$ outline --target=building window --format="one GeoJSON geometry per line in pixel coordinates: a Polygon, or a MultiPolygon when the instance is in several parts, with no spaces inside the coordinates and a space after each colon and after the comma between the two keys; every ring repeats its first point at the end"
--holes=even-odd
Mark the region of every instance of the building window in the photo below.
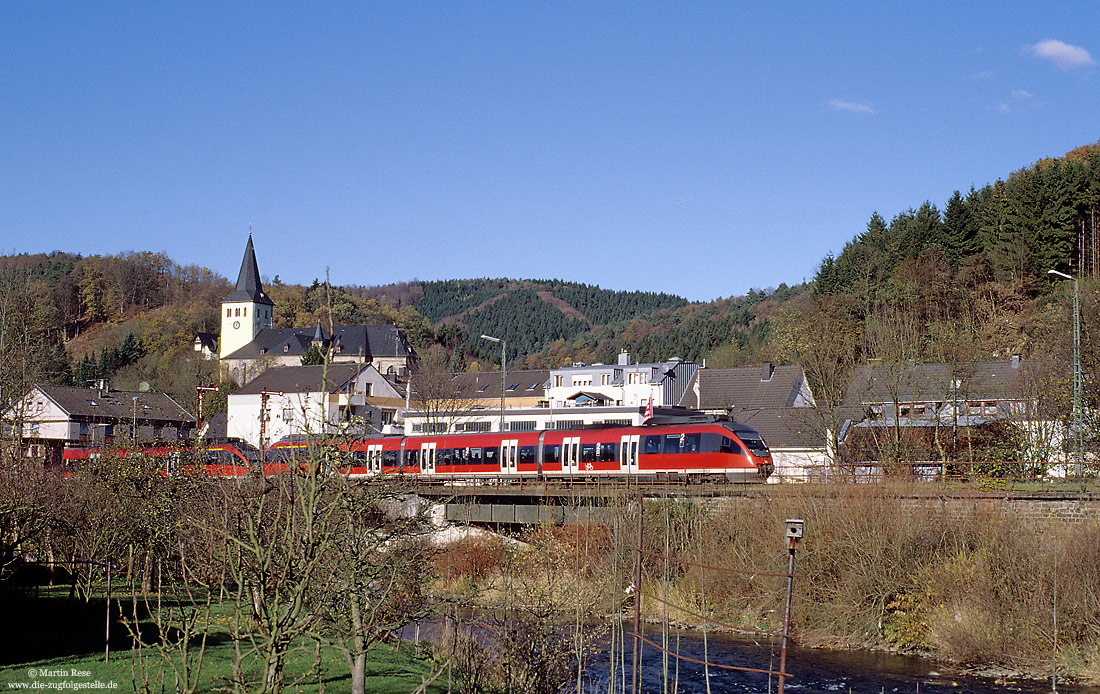
{"type": "Polygon", "coordinates": [[[382,425],[389,425],[393,423],[394,419],[394,410],[382,410],[381,413],[381,421],[380,419],[382,425]]]}
{"type": "Polygon", "coordinates": [[[283,421],[292,421],[294,417],[294,413],[293,408],[287,407],[282,410],[282,417],[283,421]]]}
{"type": "Polygon", "coordinates": [[[285,344],[283,347],[283,349],[284,353],[289,352],[289,344],[285,344]]]}
{"type": "Polygon", "coordinates": [[[535,431],[536,422],[533,420],[526,420],[524,421],[514,421],[510,423],[509,429],[513,432],[520,432],[535,431]]]}
{"type": "Polygon", "coordinates": [[[563,376],[558,375],[554,377],[554,383],[555,387],[562,387],[563,385],[563,376]]]}
{"type": "Polygon", "coordinates": [[[232,308],[227,308],[226,311],[226,317],[232,317],[232,308]]]}

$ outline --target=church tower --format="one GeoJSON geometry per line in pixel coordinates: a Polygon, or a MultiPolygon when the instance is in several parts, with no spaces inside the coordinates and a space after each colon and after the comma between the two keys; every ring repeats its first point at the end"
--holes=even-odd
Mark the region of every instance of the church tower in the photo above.
{"type": "Polygon", "coordinates": [[[223,359],[254,340],[257,334],[264,329],[271,328],[273,324],[273,302],[262,289],[252,238],[250,232],[235,289],[221,304],[222,309],[219,357],[223,359]]]}

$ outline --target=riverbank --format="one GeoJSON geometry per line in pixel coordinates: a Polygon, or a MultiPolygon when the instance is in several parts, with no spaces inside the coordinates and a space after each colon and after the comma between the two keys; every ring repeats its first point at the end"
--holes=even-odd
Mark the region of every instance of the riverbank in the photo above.
{"type": "MultiPolygon", "coordinates": [[[[1100,528],[1094,520],[1070,521],[1018,516],[1004,509],[961,515],[938,504],[915,504],[905,490],[879,484],[821,489],[794,487],[773,491],[765,498],[741,497],[717,501],[647,500],[641,544],[643,609],[646,617],[686,624],[703,616],[736,628],[781,632],[787,552],[783,536],[785,518],[805,520],[805,538],[796,556],[791,636],[804,646],[924,654],[960,670],[1014,676],[1029,673],[1049,680],[1051,660],[1057,661],[1059,678],[1100,684],[1100,528]]],[[[458,543],[440,557],[440,586],[487,606],[510,602],[552,606],[563,615],[615,612],[633,598],[624,592],[633,582],[638,513],[629,500],[610,501],[617,518],[608,526],[582,525],[538,528],[522,535],[524,546],[514,550],[485,538],[458,543]]]]}

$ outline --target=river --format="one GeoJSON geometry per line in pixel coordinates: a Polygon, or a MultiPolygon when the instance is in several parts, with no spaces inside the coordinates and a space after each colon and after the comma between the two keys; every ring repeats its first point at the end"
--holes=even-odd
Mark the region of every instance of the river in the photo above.
{"type": "MultiPolygon", "coordinates": [[[[807,649],[792,646],[788,653],[786,691],[801,694],[829,693],[876,694],[890,693],[937,694],[942,693],[991,694],[995,692],[1018,692],[1032,694],[1051,691],[1051,681],[1011,678],[1002,679],[967,675],[924,659],[876,651],[807,649]]],[[[706,645],[710,662],[766,670],[779,670],[780,645],[723,634],[708,634],[706,645]]],[[[761,693],[777,691],[777,678],[765,674],[710,668],[710,693],[761,693]]],[[[676,662],[670,658],[668,690],[664,686],[662,653],[647,644],[643,648],[641,690],[647,694],[673,693],[676,662]]],[[[671,630],[669,638],[669,650],[677,651],[676,639],[679,635],[678,653],[699,660],[704,660],[704,644],[701,631],[692,630],[671,630]]],[[[704,667],[693,663],[680,661],[677,694],[707,694],[704,667]]],[[[607,652],[594,657],[586,668],[587,692],[607,692],[610,675],[607,652]]],[[[1057,691],[1070,694],[1100,694],[1100,688],[1069,685],[1059,681],[1057,691]]],[[[658,643],[662,640],[660,626],[647,625],[644,637],[658,643]]],[[[628,637],[626,671],[629,676],[631,654],[628,637]]],[[[621,692],[621,673],[616,673],[616,691],[621,692]]]]}

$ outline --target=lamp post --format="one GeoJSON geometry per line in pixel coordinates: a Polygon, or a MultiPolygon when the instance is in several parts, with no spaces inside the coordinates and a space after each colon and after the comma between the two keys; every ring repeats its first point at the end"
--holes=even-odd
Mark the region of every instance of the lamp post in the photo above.
{"type": "Polygon", "coordinates": [[[480,337],[492,342],[501,344],[501,391],[500,422],[499,429],[502,433],[505,429],[506,367],[506,341],[499,338],[483,334],[480,337]]]}
{"type": "Polygon", "coordinates": [[[1049,270],[1047,274],[1074,281],[1073,311],[1074,315],[1073,332],[1073,401],[1072,424],[1074,431],[1075,456],[1074,475],[1079,478],[1083,476],[1083,439],[1081,402],[1083,385],[1080,356],[1080,321],[1079,298],[1079,283],[1077,278],[1055,270],[1049,270]]]}

